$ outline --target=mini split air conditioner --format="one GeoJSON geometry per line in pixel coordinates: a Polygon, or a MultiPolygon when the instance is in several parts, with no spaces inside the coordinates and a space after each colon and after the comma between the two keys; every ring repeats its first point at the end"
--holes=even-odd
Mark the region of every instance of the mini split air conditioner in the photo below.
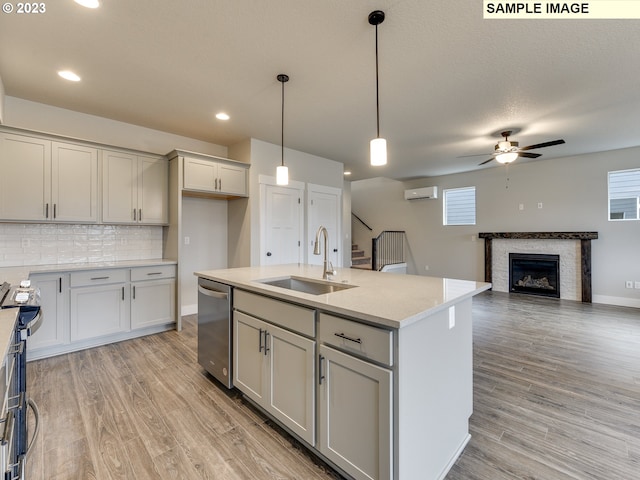
{"type": "Polygon", "coordinates": [[[414,189],[404,190],[404,196],[405,200],[426,199],[437,199],[437,185],[432,187],[426,187],[414,189]]]}

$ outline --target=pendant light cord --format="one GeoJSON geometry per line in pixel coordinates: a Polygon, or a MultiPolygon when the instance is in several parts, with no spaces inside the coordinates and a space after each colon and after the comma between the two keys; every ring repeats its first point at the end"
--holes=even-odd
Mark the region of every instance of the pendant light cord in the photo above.
{"type": "Polygon", "coordinates": [[[281,165],[284,166],[284,85],[285,81],[281,81],[282,85],[282,101],[281,122],[281,165]]]}
{"type": "Polygon", "coordinates": [[[379,83],[378,76],[379,78],[378,63],[378,26],[376,23],[375,28],[375,45],[376,67],[376,105],[377,127],[377,138],[380,138],[380,124],[379,101],[379,83]]]}

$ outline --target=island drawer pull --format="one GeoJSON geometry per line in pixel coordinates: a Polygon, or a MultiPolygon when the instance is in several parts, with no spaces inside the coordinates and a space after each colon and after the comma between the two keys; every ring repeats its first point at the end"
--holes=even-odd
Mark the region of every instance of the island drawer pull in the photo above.
{"type": "Polygon", "coordinates": [[[92,277],[89,279],[93,281],[96,280],[105,280],[109,279],[109,276],[103,276],[99,277],[92,277]]]}
{"type": "Polygon", "coordinates": [[[339,337],[344,339],[355,343],[362,344],[362,339],[360,338],[353,338],[348,336],[343,333],[334,333],[335,336],[339,337]]]}
{"type": "Polygon", "coordinates": [[[162,275],[162,272],[148,272],[147,275],[148,276],[158,275],[162,275]]]}

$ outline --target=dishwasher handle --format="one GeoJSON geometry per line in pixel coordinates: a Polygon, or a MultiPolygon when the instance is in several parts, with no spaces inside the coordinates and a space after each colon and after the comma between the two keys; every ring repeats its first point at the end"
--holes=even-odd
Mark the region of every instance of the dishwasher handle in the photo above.
{"type": "Polygon", "coordinates": [[[204,295],[215,298],[224,299],[228,299],[228,293],[219,291],[212,290],[204,287],[200,285],[198,285],[198,291],[204,295]]]}

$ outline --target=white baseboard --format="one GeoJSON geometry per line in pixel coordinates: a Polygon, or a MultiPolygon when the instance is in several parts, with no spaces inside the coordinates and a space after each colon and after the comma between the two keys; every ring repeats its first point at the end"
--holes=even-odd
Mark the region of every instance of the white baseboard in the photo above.
{"type": "Polygon", "coordinates": [[[620,306],[629,307],[640,308],[640,299],[635,299],[623,297],[619,297],[600,295],[593,295],[592,300],[593,303],[613,305],[620,306]]]}
{"type": "Polygon", "coordinates": [[[189,305],[182,305],[181,310],[181,316],[196,314],[197,314],[198,310],[197,308],[197,304],[191,304],[189,305]]]}

